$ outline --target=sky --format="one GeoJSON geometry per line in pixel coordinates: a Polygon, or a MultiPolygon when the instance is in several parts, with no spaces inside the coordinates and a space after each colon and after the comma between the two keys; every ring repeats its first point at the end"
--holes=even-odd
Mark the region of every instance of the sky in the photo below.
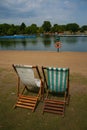
{"type": "Polygon", "coordinates": [[[52,25],[57,24],[61,25],[65,25],[69,23],[76,23],[80,26],[87,25],[87,0],[16,0],[0,0],[0,24],[6,23],[11,24],[19,25],[23,22],[28,26],[30,26],[32,24],[37,24],[37,26],[41,26],[42,25],[44,21],[50,21],[52,25]]]}

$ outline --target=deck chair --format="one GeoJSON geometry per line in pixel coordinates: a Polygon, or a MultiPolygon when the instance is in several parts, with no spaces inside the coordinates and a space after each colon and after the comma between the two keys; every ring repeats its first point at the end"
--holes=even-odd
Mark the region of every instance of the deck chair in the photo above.
{"type": "Polygon", "coordinates": [[[69,68],[58,68],[46,67],[42,67],[43,77],[44,75],[44,81],[46,85],[45,85],[47,90],[46,93],[46,99],[44,100],[44,104],[43,113],[46,112],[54,113],[56,114],[60,114],[64,116],[65,110],[66,103],[67,104],[69,104],[69,96],[70,98],[69,93],[69,68]],[[57,96],[62,97],[63,95],[63,98],[52,99],[52,97],[50,100],[49,95],[49,93],[55,93],[55,96],[57,93],[57,96]]]}
{"type": "Polygon", "coordinates": [[[43,96],[43,89],[42,91],[43,87],[43,84],[41,76],[39,70],[37,66],[21,65],[16,65],[14,64],[12,65],[16,73],[18,78],[17,93],[17,97],[18,97],[17,101],[15,105],[15,107],[19,107],[31,109],[33,113],[34,109],[35,110],[37,103],[43,96]],[[27,90],[31,92],[33,88],[33,92],[35,89],[36,88],[38,88],[38,94],[36,96],[34,95],[29,96],[25,94],[25,90],[27,90]],[[37,78],[39,79],[35,78],[35,73],[37,74],[39,78],[37,78]],[[23,88],[23,89],[20,88],[24,87],[23,88]]]}

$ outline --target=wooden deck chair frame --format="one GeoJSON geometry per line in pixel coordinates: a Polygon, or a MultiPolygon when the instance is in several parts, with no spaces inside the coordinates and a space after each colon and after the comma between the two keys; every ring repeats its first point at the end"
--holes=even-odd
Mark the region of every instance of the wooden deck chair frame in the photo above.
{"type": "MultiPolygon", "coordinates": [[[[12,65],[16,73],[18,78],[17,93],[17,97],[18,97],[17,101],[15,105],[15,107],[19,107],[31,109],[33,113],[35,109],[38,101],[42,98],[43,98],[43,82],[39,71],[38,66],[34,66],[24,65],[14,64],[12,65]],[[26,81],[22,81],[25,79],[22,80],[23,77],[21,77],[22,73],[24,73],[26,78],[27,74],[28,74],[31,72],[27,73],[29,72],[27,71],[32,70],[31,73],[32,71],[33,77],[34,75],[34,70],[33,72],[34,68],[35,69],[37,73],[39,78],[39,83],[38,81],[39,85],[39,91],[37,95],[38,96],[32,96],[34,95],[30,96],[24,94],[26,88],[26,90],[29,90],[28,87],[25,82],[29,81],[28,79],[30,78],[31,81],[31,75],[27,75],[29,76],[24,80],[26,81]],[[24,86],[23,91],[22,89],[22,93],[21,91],[20,93],[21,81],[24,86]],[[21,74],[20,76],[20,72],[18,72],[18,68],[19,70],[21,67],[22,71],[21,69],[21,74]],[[26,80],[27,78],[27,81],[26,80]]],[[[34,84],[33,85],[36,85],[34,81],[34,84]]],[[[30,85],[31,87],[31,84],[29,84],[30,85]]],[[[35,79],[33,80],[35,81],[35,79]]]]}
{"type": "MultiPolygon", "coordinates": [[[[44,104],[43,113],[46,112],[55,113],[56,114],[60,114],[64,116],[65,110],[66,103],[67,104],[69,104],[70,95],[69,94],[69,75],[70,71],[69,73],[69,68],[59,68],[45,67],[42,66],[42,70],[44,79],[44,83],[46,84],[47,93],[46,98],[44,101],[44,104]],[[50,79],[46,79],[48,78],[47,71],[50,72],[48,71],[53,71],[53,74],[55,70],[56,74],[57,83],[58,81],[58,70],[60,74],[62,70],[62,74],[60,78],[61,78],[62,81],[63,75],[62,77],[63,73],[63,72],[68,74],[66,75],[65,79],[66,77],[66,82],[65,80],[66,84],[66,88],[64,90],[62,89],[63,90],[58,90],[59,89],[57,88],[61,86],[57,86],[56,87],[57,90],[53,90],[51,90],[55,88],[49,88],[55,86],[52,84],[54,86],[51,86],[49,85],[47,80],[48,80],[50,79]],[[49,99],[48,95],[49,97],[49,91],[53,92],[52,91],[59,93],[64,93],[64,97],[63,100],[61,100],[49,99]]],[[[54,77],[52,76],[50,80],[50,83],[52,79],[53,80],[54,77]]],[[[56,84],[58,85],[58,83],[56,84]]]]}

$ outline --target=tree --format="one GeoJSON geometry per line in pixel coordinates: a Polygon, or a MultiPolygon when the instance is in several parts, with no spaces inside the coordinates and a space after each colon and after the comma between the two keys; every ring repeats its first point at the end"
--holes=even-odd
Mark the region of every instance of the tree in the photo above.
{"type": "Polygon", "coordinates": [[[42,26],[43,30],[46,32],[50,32],[51,30],[51,23],[48,21],[44,21],[43,25],[42,26]]]}
{"type": "Polygon", "coordinates": [[[0,27],[0,34],[3,35],[8,35],[8,33],[7,33],[10,27],[10,25],[5,23],[3,24],[1,24],[0,27]]]}
{"type": "Polygon", "coordinates": [[[38,28],[36,24],[32,24],[32,25],[27,27],[26,29],[26,33],[31,34],[37,34],[38,28]]]}
{"type": "Polygon", "coordinates": [[[23,23],[21,25],[17,25],[11,24],[11,25],[6,23],[2,24],[0,24],[0,35],[7,35],[22,34],[38,34],[46,32],[50,33],[48,32],[54,32],[52,33],[59,32],[59,33],[62,32],[67,31],[72,32],[74,33],[78,31],[83,32],[87,31],[87,25],[83,25],[82,27],[79,27],[79,25],[75,23],[70,23],[66,25],[62,25],[54,24],[53,27],[49,21],[44,21],[42,25],[43,26],[37,27],[37,25],[35,24],[31,24],[31,26],[26,26],[25,23],[21,22],[23,23]]]}
{"type": "Polygon", "coordinates": [[[31,34],[37,34],[37,25],[36,24],[32,24],[30,28],[31,28],[31,34]]]}
{"type": "Polygon", "coordinates": [[[51,31],[55,33],[56,32],[58,32],[58,24],[54,24],[51,30],[51,31]]]}
{"type": "Polygon", "coordinates": [[[25,29],[26,27],[25,23],[22,23],[20,26],[20,31],[23,35],[25,33],[25,29]]]}
{"type": "Polygon", "coordinates": [[[79,29],[79,25],[75,23],[71,23],[66,25],[66,30],[69,31],[74,32],[74,33],[78,31],[79,29]]]}
{"type": "Polygon", "coordinates": [[[37,30],[38,34],[40,34],[44,32],[44,31],[42,27],[38,27],[38,32],[37,30]]]}
{"type": "Polygon", "coordinates": [[[80,30],[82,32],[87,31],[87,25],[83,25],[80,30]]]}

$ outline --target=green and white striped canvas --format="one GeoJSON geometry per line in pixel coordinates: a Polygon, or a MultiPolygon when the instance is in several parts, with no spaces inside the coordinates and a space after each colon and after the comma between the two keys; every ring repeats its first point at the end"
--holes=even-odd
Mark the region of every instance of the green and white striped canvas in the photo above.
{"type": "Polygon", "coordinates": [[[67,86],[67,79],[69,71],[69,69],[67,68],[47,68],[47,75],[48,79],[47,77],[48,88],[50,91],[59,92],[64,92],[66,90],[67,86]]]}

